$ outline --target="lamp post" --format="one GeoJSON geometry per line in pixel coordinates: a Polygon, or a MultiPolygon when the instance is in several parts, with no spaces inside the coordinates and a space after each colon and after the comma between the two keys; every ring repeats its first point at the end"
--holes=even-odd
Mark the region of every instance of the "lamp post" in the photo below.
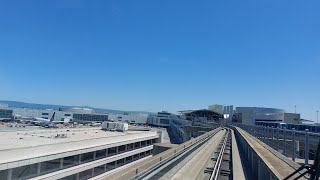
{"type": "Polygon", "coordinates": [[[318,120],[318,115],[319,111],[315,111],[317,112],[317,125],[319,123],[318,120]]]}
{"type": "Polygon", "coordinates": [[[294,106],[295,110],[295,115],[296,113],[296,105],[294,106]]]}

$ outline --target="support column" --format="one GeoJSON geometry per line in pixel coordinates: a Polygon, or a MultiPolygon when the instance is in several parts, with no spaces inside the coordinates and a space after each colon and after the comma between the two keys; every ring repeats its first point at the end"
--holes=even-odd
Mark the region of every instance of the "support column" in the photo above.
{"type": "Polygon", "coordinates": [[[278,127],[277,129],[277,151],[279,151],[280,147],[279,135],[279,131],[280,131],[278,127]]]}
{"type": "Polygon", "coordinates": [[[8,170],[8,175],[7,180],[11,180],[12,178],[12,168],[8,170]]]}
{"type": "Polygon", "coordinates": [[[253,173],[254,171],[254,162],[253,149],[251,152],[251,169],[253,173]]]}
{"type": "Polygon", "coordinates": [[[60,161],[60,169],[64,168],[63,167],[63,158],[61,158],[60,161]]]}
{"type": "Polygon", "coordinates": [[[259,159],[258,160],[258,178],[256,179],[262,179],[260,178],[261,176],[261,164],[259,163],[261,163],[259,159]]]}
{"type": "Polygon", "coordinates": [[[285,156],[286,148],[286,128],[284,128],[283,131],[283,153],[285,156]]]}
{"type": "Polygon", "coordinates": [[[275,133],[274,132],[274,128],[272,128],[272,144],[274,147],[275,142],[274,144],[274,139],[275,133]]]}
{"type": "Polygon", "coordinates": [[[292,128],[292,160],[295,161],[296,153],[296,148],[295,133],[295,128],[292,128]]]}
{"type": "Polygon", "coordinates": [[[305,131],[305,140],[304,147],[304,151],[305,165],[308,165],[309,164],[308,160],[309,162],[309,131],[307,128],[305,131]]]}
{"type": "Polygon", "coordinates": [[[39,163],[41,162],[37,163],[37,176],[39,176],[41,172],[41,163],[39,163]]]}
{"type": "Polygon", "coordinates": [[[94,168],[92,168],[92,177],[94,177],[94,168]]]}

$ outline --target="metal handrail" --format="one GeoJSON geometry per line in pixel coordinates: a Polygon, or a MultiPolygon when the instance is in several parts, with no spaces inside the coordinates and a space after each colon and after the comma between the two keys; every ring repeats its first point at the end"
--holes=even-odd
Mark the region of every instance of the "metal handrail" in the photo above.
{"type": "Polygon", "coordinates": [[[182,151],[177,152],[170,156],[164,159],[147,169],[141,172],[132,178],[132,179],[136,180],[145,179],[149,179],[157,174],[162,170],[176,161],[188,153],[201,144],[207,141],[221,130],[222,129],[218,128],[214,130],[213,131],[213,132],[207,136],[206,136],[199,140],[197,142],[186,148],[181,150],[182,151]]]}
{"type": "Polygon", "coordinates": [[[235,125],[241,128],[253,136],[259,139],[263,142],[270,146],[284,155],[288,157],[291,157],[293,161],[297,161],[297,157],[303,160],[306,165],[310,164],[314,158],[313,152],[317,149],[315,149],[317,139],[320,138],[320,133],[311,132],[307,129],[304,131],[299,131],[294,129],[278,128],[261,126],[235,123],[235,125]],[[287,146],[287,142],[290,142],[291,146],[287,146]],[[270,133],[271,131],[276,133],[273,133],[271,137],[270,133]],[[302,142],[303,145],[295,144],[302,142]],[[301,154],[300,157],[296,155],[301,154]],[[276,138],[274,135],[276,134],[276,138]]]}

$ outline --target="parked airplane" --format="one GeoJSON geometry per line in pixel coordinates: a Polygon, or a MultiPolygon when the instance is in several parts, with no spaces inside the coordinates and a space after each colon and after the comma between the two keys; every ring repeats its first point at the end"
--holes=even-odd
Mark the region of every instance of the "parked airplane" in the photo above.
{"type": "Polygon", "coordinates": [[[28,124],[29,123],[40,126],[45,127],[55,127],[57,123],[58,124],[68,124],[72,122],[73,122],[73,118],[69,117],[63,118],[63,120],[59,121],[54,121],[55,113],[55,111],[50,119],[35,117],[23,117],[20,115],[15,115],[14,120],[20,123],[28,124]]]}
{"type": "Polygon", "coordinates": [[[45,124],[49,124],[53,123],[54,118],[55,116],[55,112],[54,112],[51,118],[49,119],[51,120],[48,119],[36,117],[32,119],[34,120],[30,121],[35,124],[41,125],[45,124]]]}

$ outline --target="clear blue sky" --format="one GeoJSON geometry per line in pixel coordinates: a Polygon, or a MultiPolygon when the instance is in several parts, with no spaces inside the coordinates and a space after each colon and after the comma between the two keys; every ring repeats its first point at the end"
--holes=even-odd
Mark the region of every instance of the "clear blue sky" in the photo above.
{"type": "Polygon", "coordinates": [[[88,105],[97,107],[127,110],[139,110],[154,111],[167,110],[173,112],[177,110],[205,108],[212,103],[231,104],[238,106],[258,106],[283,108],[292,112],[295,104],[304,118],[315,119],[316,115],[315,111],[320,109],[320,0],[228,0],[210,0],[206,1],[170,0],[153,1],[147,0],[126,1],[116,0],[5,0],[0,2],[0,99],[30,102],[69,105],[88,105]]]}

